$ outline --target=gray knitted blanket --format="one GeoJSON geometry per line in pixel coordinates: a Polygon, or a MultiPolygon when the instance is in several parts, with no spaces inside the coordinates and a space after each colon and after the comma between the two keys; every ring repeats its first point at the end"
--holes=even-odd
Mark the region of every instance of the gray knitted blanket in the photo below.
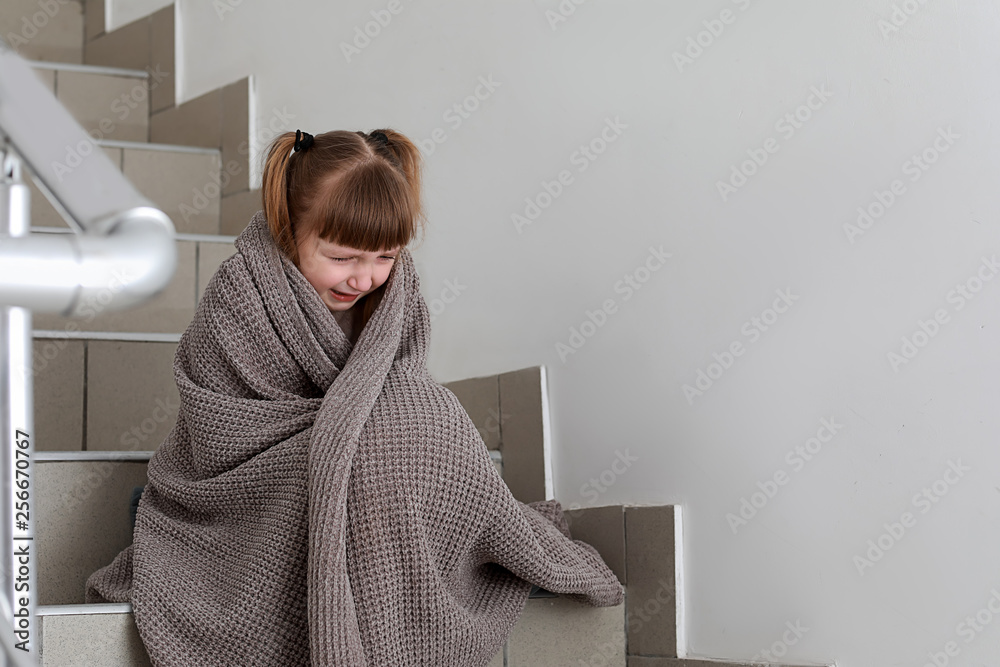
{"type": "Polygon", "coordinates": [[[133,544],[87,580],[87,602],[131,602],[140,635],[155,665],[484,666],[500,650],[525,604],[532,584],[588,605],[613,606],[623,602],[623,588],[593,547],[572,538],[557,500],[526,504],[516,501],[494,468],[481,437],[454,394],[433,380],[425,367],[430,331],[429,316],[411,254],[404,248],[390,273],[381,303],[353,346],[311,285],[273,243],[261,211],[236,240],[237,253],[225,261],[209,283],[175,354],[174,372],[181,399],[178,421],[149,463],[147,486],[139,505],[133,544]]]}

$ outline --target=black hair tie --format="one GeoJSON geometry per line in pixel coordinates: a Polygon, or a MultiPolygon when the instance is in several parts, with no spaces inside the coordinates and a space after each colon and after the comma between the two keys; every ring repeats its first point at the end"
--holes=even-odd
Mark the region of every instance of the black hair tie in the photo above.
{"type": "Polygon", "coordinates": [[[375,131],[369,135],[372,139],[378,142],[384,146],[388,145],[388,139],[387,135],[380,131],[375,131]]]}
{"type": "Polygon", "coordinates": [[[296,130],[296,137],[294,147],[294,152],[304,151],[314,144],[314,136],[308,133],[303,132],[300,130],[296,130]]]}

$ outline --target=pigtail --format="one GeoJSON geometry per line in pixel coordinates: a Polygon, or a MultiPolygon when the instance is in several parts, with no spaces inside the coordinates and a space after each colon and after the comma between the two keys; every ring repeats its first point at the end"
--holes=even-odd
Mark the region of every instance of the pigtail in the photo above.
{"type": "Polygon", "coordinates": [[[425,220],[422,203],[421,189],[422,183],[422,156],[418,148],[404,135],[391,129],[374,130],[370,135],[377,131],[385,134],[388,140],[387,147],[391,153],[395,156],[406,179],[409,190],[413,219],[421,228],[425,220]]]}
{"type": "Polygon", "coordinates": [[[263,170],[262,179],[262,200],[264,213],[272,237],[279,248],[297,264],[298,257],[289,210],[288,197],[289,163],[295,143],[295,133],[285,132],[274,139],[270,147],[263,170]]]}

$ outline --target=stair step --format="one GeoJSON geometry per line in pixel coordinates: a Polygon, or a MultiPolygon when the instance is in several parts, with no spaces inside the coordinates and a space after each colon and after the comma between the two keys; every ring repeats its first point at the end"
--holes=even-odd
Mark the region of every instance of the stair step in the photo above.
{"type": "MultiPolygon", "coordinates": [[[[36,452],[81,452],[85,450],[141,451],[155,449],[169,433],[175,423],[180,400],[173,373],[173,362],[181,334],[118,332],[77,332],[71,336],[65,331],[35,330],[33,344],[36,452]]],[[[459,399],[469,412],[475,424],[483,433],[496,424],[491,418],[495,411],[483,412],[475,396],[459,395],[459,399]]],[[[525,458],[520,450],[542,445],[517,438],[502,448],[512,459],[525,458]]],[[[508,416],[511,429],[515,422],[522,421],[529,425],[538,419],[525,408],[508,416]]],[[[487,441],[487,449],[498,450],[502,444],[499,438],[487,441]]],[[[509,477],[506,460],[497,466],[501,477],[509,477]]]]}
{"type": "Polygon", "coordinates": [[[590,607],[560,597],[529,599],[521,616],[513,628],[505,649],[507,667],[599,665],[603,667],[626,667],[625,618],[625,604],[614,607],[590,607]]]}
{"type": "Polygon", "coordinates": [[[12,49],[24,58],[39,61],[51,61],[67,63],[79,63],[83,62],[84,38],[84,14],[82,4],[74,0],[61,0],[43,5],[37,0],[3,0],[0,16],[0,34],[12,49]]]}
{"type": "Polygon", "coordinates": [[[121,140],[145,142],[149,140],[150,90],[163,83],[164,75],[156,70],[148,71],[74,64],[31,62],[32,66],[56,97],[91,136],[99,140],[121,140]]]}
{"type": "MultiPolygon", "coordinates": [[[[95,142],[138,190],[168,215],[179,233],[218,235],[220,230],[221,204],[221,152],[217,149],[112,140],[103,140],[95,142]]],[[[70,225],[41,191],[32,181],[29,186],[32,191],[32,226],[70,229],[70,225]]],[[[95,145],[68,148],[62,166],[66,168],[84,168],[95,145]]]]}
{"type": "MultiPolygon", "coordinates": [[[[675,599],[676,591],[656,589],[646,580],[658,575],[661,565],[655,561],[672,561],[682,550],[672,529],[650,539],[647,529],[659,530],[680,519],[678,506],[610,506],[569,511],[574,537],[596,546],[605,560],[616,561],[614,551],[625,547],[630,564],[625,603],[616,607],[589,607],[561,597],[531,597],[511,632],[505,647],[490,663],[490,667],[532,667],[540,665],[599,665],[625,667],[761,667],[766,663],[698,658],[680,658],[654,654],[626,655],[626,634],[629,649],[640,636],[639,629],[659,633],[673,625],[671,599],[675,599]],[[625,524],[640,528],[623,534],[625,524]],[[650,606],[653,599],[664,602],[650,606]]],[[[54,597],[43,588],[39,609],[43,664],[144,665],[128,605],[84,605],[50,606],[47,601],[54,597]],[[92,650],[106,650],[109,657],[94,660],[92,650]],[[67,656],[86,656],[76,663],[67,656]]],[[[110,495],[117,495],[118,509],[92,510],[90,517],[108,517],[127,523],[126,491],[135,480],[124,468],[135,463],[120,461],[103,470],[92,467],[83,478],[83,486],[75,485],[68,463],[77,466],[89,465],[81,461],[50,461],[60,454],[39,454],[35,477],[44,484],[58,484],[64,500],[86,495],[86,501],[95,503],[110,495]],[[107,494],[108,488],[118,486],[117,493],[107,494]]],[[[56,508],[50,505],[49,512],[69,528],[40,516],[38,523],[39,556],[65,548],[66,553],[81,554],[74,535],[98,542],[109,539],[106,527],[99,528],[97,536],[81,507],[86,503],[77,500],[56,508]]],[[[47,581],[47,564],[40,568],[39,583],[47,581]]],[[[99,455],[87,452],[86,458],[99,455]]]]}
{"type": "MultiPolygon", "coordinates": [[[[600,665],[606,667],[626,667],[624,606],[599,608],[586,606],[561,598],[529,599],[505,646],[490,663],[488,667],[534,667],[540,665],[600,665]]],[[[42,632],[41,647],[42,665],[100,665],[108,667],[129,667],[150,664],[135,626],[130,605],[80,605],[38,606],[42,632]]]]}
{"type": "MultiPolygon", "coordinates": [[[[85,583],[90,574],[107,564],[132,541],[130,504],[133,488],[146,485],[146,470],[152,451],[87,451],[83,452],[35,452],[34,483],[36,534],[38,549],[38,605],[63,605],[84,603],[85,583]]],[[[490,456],[500,473],[502,461],[500,451],[492,450],[490,456]]],[[[157,446],[159,442],[149,440],[145,446],[157,446]]]]}
{"type": "MultiPolygon", "coordinates": [[[[526,667],[576,665],[589,665],[607,667],[673,667],[792,667],[783,663],[741,662],[696,658],[628,656],[626,663],[621,606],[612,608],[590,608],[558,598],[545,603],[529,599],[503,650],[489,663],[488,667],[526,667]]],[[[101,665],[105,667],[146,667],[150,662],[137,631],[129,604],[80,605],[38,606],[41,625],[41,663],[44,667],[72,665],[101,665]]]]}
{"type": "MultiPolygon", "coordinates": [[[[179,397],[173,377],[173,360],[178,341],[134,340],[121,333],[91,338],[66,338],[64,332],[36,331],[33,345],[36,451],[129,450],[154,450],[168,434],[176,419],[179,397]],[[56,338],[41,338],[47,333],[56,338]]],[[[165,338],[162,334],[145,334],[151,338],[165,338]]]]}
{"type": "Polygon", "coordinates": [[[113,667],[147,667],[151,664],[135,625],[130,604],[81,605],[41,606],[37,608],[41,631],[40,651],[41,655],[40,664],[44,667],[65,667],[71,665],[113,667]]]}
{"type": "Polygon", "coordinates": [[[794,665],[783,663],[774,663],[734,661],[705,658],[648,657],[644,656],[629,656],[628,667],[833,667],[829,664],[815,665],[794,665]]]}
{"type": "Polygon", "coordinates": [[[41,76],[41,70],[74,72],[98,75],[105,75],[138,78],[146,78],[150,76],[150,72],[143,69],[134,69],[101,65],[94,65],[78,63],[42,61],[29,59],[28,64],[41,76]]]}
{"type": "Polygon", "coordinates": [[[38,605],[83,603],[85,598],[85,583],[90,574],[111,562],[116,555],[133,541],[129,509],[133,487],[145,485],[147,461],[47,461],[37,460],[34,469],[35,524],[38,559],[38,605]]]}
{"type": "MultiPolygon", "coordinates": [[[[36,452],[80,452],[86,449],[127,451],[153,449],[167,436],[175,421],[179,398],[173,374],[173,360],[181,334],[47,330],[35,329],[33,346],[36,452]]],[[[477,395],[462,392],[456,395],[480,432],[491,437],[483,437],[488,450],[504,449],[509,459],[523,460],[529,457],[522,450],[542,447],[541,441],[516,437],[503,446],[495,417],[498,413],[477,395]]],[[[509,432],[517,434],[516,422],[523,422],[522,431],[539,430],[538,417],[525,405],[517,412],[503,413],[509,432]]],[[[528,375],[537,369],[524,369],[528,375]]],[[[493,395],[495,406],[499,396],[493,395]]]]}

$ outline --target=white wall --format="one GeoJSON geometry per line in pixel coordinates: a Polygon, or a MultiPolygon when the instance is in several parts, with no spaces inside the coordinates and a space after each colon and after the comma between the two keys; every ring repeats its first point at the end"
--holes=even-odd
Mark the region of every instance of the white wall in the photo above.
{"type": "Polygon", "coordinates": [[[166,6],[173,4],[173,0],[105,0],[105,24],[107,30],[113,30],[125,25],[139,18],[146,16],[166,6]]]}
{"type": "Polygon", "coordinates": [[[1000,453],[997,448],[1000,280],[988,281],[964,307],[949,291],[975,277],[982,258],[1000,252],[997,204],[1000,20],[995,2],[908,2],[914,12],[897,31],[881,32],[894,11],[891,0],[820,2],[739,0],[586,2],[552,30],[547,17],[557,0],[512,3],[410,2],[348,63],[340,46],[389,2],[210,3],[180,0],[182,101],[252,73],[257,78],[259,131],[282,109],[295,116],[283,130],[371,129],[389,125],[419,140],[444,127],[447,140],[427,157],[428,238],[416,253],[429,303],[453,280],[465,288],[435,319],[431,371],[442,382],[545,363],[553,402],[555,492],[563,504],[682,503],[685,515],[689,651],[695,655],[747,658],[781,640],[788,622],[809,628],[782,660],[837,660],[842,667],[922,665],[952,640],[960,654],[950,664],[993,664],[1000,651],[1000,618],[976,631],[958,624],[984,607],[1000,586],[1000,453]],[[564,169],[574,180],[533,223],[517,231],[510,217],[564,169]],[[724,203],[716,183],[770,138],[778,151],[724,203]],[[704,394],[689,402],[681,389],[736,340],[746,349],[704,394]],[[851,244],[843,228],[896,179],[899,193],[887,213],[851,244]],[[894,369],[887,357],[940,308],[948,319],[912,360],[894,369]],[[673,56],[725,9],[732,23],[682,72],[673,56]],[[885,556],[860,573],[854,560],[906,511],[914,518],[885,556]],[[727,517],[776,473],[786,484],[734,534],[727,517]],[[609,298],[617,310],[563,362],[556,347],[609,298]],[[602,131],[608,117],[628,126],[583,173],[570,156],[602,131]],[[614,286],[644,263],[651,245],[673,254],[628,301],[614,286]],[[501,85],[456,129],[442,115],[476,90],[480,77],[491,77],[501,85]],[[802,466],[785,454],[816,434],[824,417],[844,425],[822,450],[802,466]],[[791,290],[794,304],[753,342],[742,327],[773,304],[776,290],[791,290]],[[808,101],[813,86],[832,94],[794,134],[775,123],[808,101]],[[959,135],[925,172],[903,163],[933,145],[940,129],[959,135]],[[968,468],[934,504],[912,498],[944,475],[951,461],[968,468]],[[637,459],[620,477],[609,471],[620,451],[637,459]]]}

